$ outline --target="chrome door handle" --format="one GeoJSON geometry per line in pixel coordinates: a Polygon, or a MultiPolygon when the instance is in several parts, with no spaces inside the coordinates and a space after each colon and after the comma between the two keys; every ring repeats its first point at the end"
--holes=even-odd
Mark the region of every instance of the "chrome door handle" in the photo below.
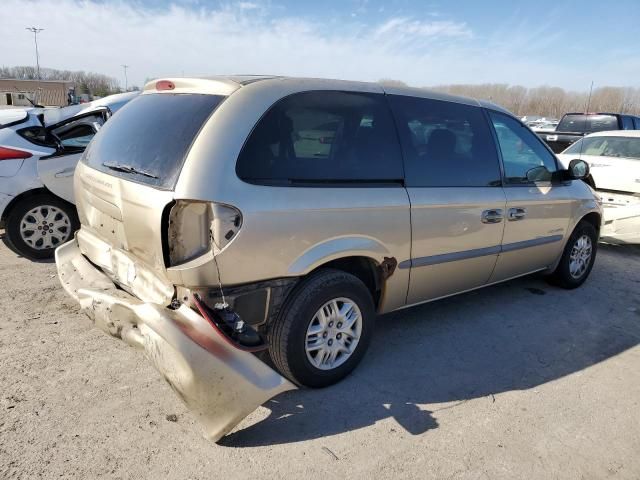
{"type": "Polygon", "coordinates": [[[491,210],[486,210],[482,212],[482,216],[481,217],[482,223],[493,224],[502,222],[503,218],[503,209],[489,209],[491,210]]]}
{"type": "Polygon", "coordinates": [[[508,217],[509,221],[514,221],[521,220],[525,218],[527,214],[527,212],[525,208],[510,208],[508,212],[508,217]]]}

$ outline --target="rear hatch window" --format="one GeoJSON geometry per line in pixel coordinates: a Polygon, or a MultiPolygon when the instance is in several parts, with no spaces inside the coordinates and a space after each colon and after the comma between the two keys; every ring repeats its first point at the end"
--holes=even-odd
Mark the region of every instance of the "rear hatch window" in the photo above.
{"type": "Polygon", "coordinates": [[[165,189],[174,188],[190,146],[204,123],[225,97],[218,95],[192,94],[163,94],[143,94],[125,105],[112,120],[105,123],[86,150],[83,160],[90,167],[115,176],[165,189]]]}

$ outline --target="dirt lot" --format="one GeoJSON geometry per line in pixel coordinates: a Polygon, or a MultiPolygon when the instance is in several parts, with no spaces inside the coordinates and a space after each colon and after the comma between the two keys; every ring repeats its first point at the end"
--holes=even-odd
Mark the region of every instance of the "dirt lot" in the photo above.
{"type": "Polygon", "coordinates": [[[3,314],[0,324],[0,478],[352,478],[599,478],[640,478],[640,249],[621,247],[602,247],[592,277],[583,288],[572,292],[552,288],[538,278],[527,278],[380,318],[371,350],[357,372],[337,386],[319,391],[296,391],[280,396],[257,410],[218,446],[204,440],[189,413],[139,352],[97,331],[60,289],[52,263],[33,264],[0,246],[0,286],[3,314]]]}

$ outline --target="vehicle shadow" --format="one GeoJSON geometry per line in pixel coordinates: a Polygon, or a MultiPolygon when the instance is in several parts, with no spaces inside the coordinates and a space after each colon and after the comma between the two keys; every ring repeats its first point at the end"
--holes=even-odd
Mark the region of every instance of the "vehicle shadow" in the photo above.
{"type": "Polygon", "coordinates": [[[35,263],[54,263],[56,259],[52,257],[45,259],[29,259],[23,256],[20,252],[13,248],[13,247],[7,239],[6,234],[4,230],[0,230],[0,241],[12,252],[19,258],[24,258],[31,261],[35,263]]]}
{"type": "Polygon", "coordinates": [[[606,263],[596,263],[592,276],[580,290],[569,291],[549,286],[539,277],[528,277],[378,318],[375,338],[365,359],[352,375],[335,386],[319,390],[301,389],[278,396],[264,405],[271,411],[268,418],[227,435],[219,444],[227,446],[244,447],[289,443],[327,436],[362,428],[392,416],[409,434],[418,435],[440,426],[431,413],[468,400],[506,392],[531,388],[584,369],[633,347],[640,342],[640,295],[630,295],[640,283],[640,249],[611,246],[601,246],[608,256],[606,263]],[[622,278],[617,271],[621,265],[631,263],[637,265],[622,278]]]}

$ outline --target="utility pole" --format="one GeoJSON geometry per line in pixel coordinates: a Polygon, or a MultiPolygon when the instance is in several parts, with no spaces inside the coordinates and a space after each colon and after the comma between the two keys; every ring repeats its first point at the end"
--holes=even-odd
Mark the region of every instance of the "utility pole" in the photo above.
{"type": "Polygon", "coordinates": [[[127,91],[128,87],[127,70],[127,68],[130,66],[124,64],[120,66],[122,66],[124,70],[125,82],[125,92],[127,91]]]}
{"type": "Polygon", "coordinates": [[[41,80],[39,62],[39,53],[38,48],[37,37],[38,33],[39,33],[44,30],[43,28],[31,27],[25,27],[26,29],[34,34],[34,38],[36,54],[37,70],[37,74],[38,80],[41,80]]]}

